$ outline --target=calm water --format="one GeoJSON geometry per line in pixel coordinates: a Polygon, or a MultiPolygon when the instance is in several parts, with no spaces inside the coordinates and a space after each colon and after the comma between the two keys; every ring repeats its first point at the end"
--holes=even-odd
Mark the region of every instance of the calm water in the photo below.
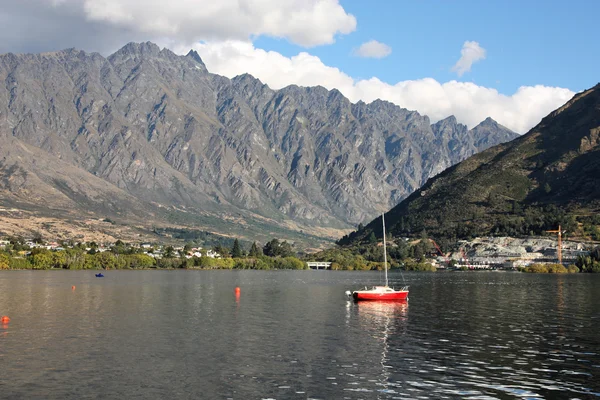
{"type": "Polygon", "coordinates": [[[73,271],[9,271],[0,273],[0,313],[11,316],[11,323],[0,327],[0,398],[45,398],[68,399],[99,398],[142,399],[200,398],[213,399],[275,399],[512,398],[600,398],[600,275],[553,276],[510,273],[454,273],[404,274],[412,289],[409,303],[353,303],[346,300],[343,291],[379,281],[379,273],[307,271],[107,271],[105,279],[95,278],[93,272],[73,271]],[[238,299],[234,294],[235,286],[242,288],[238,299]]]}

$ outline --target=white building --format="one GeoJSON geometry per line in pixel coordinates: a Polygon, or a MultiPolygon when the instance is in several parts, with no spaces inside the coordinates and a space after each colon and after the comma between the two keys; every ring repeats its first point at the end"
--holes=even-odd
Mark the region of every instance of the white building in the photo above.
{"type": "Polygon", "coordinates": [[[315,270],[324,269],[331,269],[331,262],[307,262],[308,267],[311,269],[317,269],[315,270]]]}

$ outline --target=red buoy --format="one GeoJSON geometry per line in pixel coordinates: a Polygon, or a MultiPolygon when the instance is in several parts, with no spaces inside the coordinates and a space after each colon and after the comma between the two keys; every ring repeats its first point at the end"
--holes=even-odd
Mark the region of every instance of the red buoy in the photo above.
{"type": "Polygon", "coordinates": [[[72,290],[75,290],[76,288],[76,287],[74,284],[72,287],[72,290]]]}
{"type": "Polygon", "coordinates": [[[241,289],[238,287],[235,288],[235,293],[238,294],[241,292],[241,289]]]}
{"type": "Polygon", "coordinates": [[[10,322],[10,318],[7,316],[3,316],[0,318],[0,322],[5,324],[10,322]]]}

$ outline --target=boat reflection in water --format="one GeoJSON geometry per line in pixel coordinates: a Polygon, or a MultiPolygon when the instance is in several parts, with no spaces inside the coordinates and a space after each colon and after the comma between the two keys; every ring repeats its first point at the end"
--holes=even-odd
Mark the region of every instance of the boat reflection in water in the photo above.
{"type": "Polygon", "coordinates": [[[400,345],[403,341],[402,337],[406,335],[408,322],[408,301],[399,301],[370,301],[353,303],[353,308],[356,308],[358,326],[372,337],[372,345],[367,346],[369,350],[363,349],[365,353],[365,362],[373,366],[372,372],[375,377],[381,393],[396,394],[397,385],[392,377],[398,373],[393,366],[398,364],[399,350],[400,345]]]}
{"type": "Polygon", "coordinates": [[[389,323],[390,320],[405,319],[408,317],[408,301],[390,300],[392,301],[372,301],[358,302],[354,303],[354,307],[356,307],[361,321],[367,322],[378,325],[384,323],[389,323]]]}
{"type": "Polygon", "coordinates": [[[391,335],[400,335],[404,334],[407,327],[408,317],[408,301],[377,301],[375,302],[359,302],[353,303],[353,307],[357,309],[358,321],[359,326],[366,331],[372,333],[372,336],[386,340],[391,335]]]}

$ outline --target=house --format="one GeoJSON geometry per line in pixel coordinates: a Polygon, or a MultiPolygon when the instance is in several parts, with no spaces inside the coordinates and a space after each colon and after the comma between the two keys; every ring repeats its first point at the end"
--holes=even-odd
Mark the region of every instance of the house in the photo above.
{"type": "Polygon", "coordinates": [[[207,254],[206,255],[207,257],[216,258],[221,258],[221,255],[218,253],[212,250],[207,250],[207,254]]]}

